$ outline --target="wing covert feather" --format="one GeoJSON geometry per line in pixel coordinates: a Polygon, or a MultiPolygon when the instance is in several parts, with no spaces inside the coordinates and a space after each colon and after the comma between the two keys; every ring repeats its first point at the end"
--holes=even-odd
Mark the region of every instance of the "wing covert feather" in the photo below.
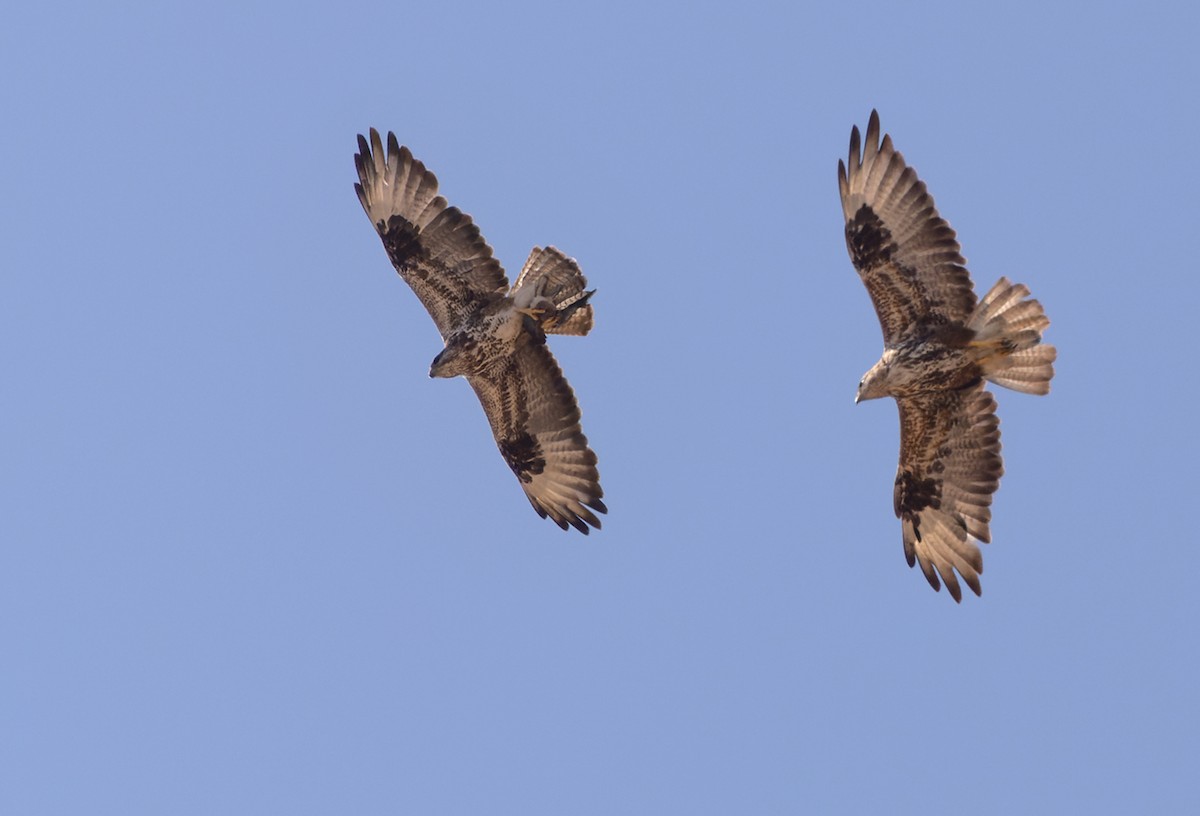
{"type": "Polygon", "coordinates": [[[871,297],[882,327],[885,343],[893,342],[915,323],[941,324],[967,321],[977,301],[955,232],[938,212],[925,186],[885,134],[880,142],[879,114],[872,110],[865,141],[861,140],[857,125],[852,129],[848,162],[839,162],[838,174],[848,252],[871,297]]]}
{"type": "Polygon", "coordinates": [[[982,555],[975,541],[990,542],[990,505],[1003,473],[999,425],[994,397],[980,384],[964,390],[926,393],[897,399],[901,428],[901,451],[894,492],[894,509],[902,523],[904,550],[910,567],[917,562],[934,590],[940,589],[938,574],[957,602],[962,598],[955,571],[977,595],[981,592],[979,576],[983,568],[982,555]]]}
{"type": "Polygon", "coordinates": [[[354,185],[363,208],[379,234],[392,263],[429,312],[444,340],[470,315],[506,293],[508,285],[505,273],[471,218],[439,196],[437,179],[407,148],[399,145],[394,134],[389,131],[386,153],[377,130],[370,129],[370,141],[358,135],[359,151],[354,158],[360,182],[354,185]]]}
{"type": "Polygon", "coordinates": [[[572,526],[587,535],[590,526],[600,529],[601,523],[593,511],[606,513],[597,467],[597,459],[581,429],[578,404],[554,357],[544,343],[529,335],[527,340],[522,340],[513,356],[485,374],[468,377],[489,419],[500,452],[520,482],[531,504],[541,517],[549,517],[563,529],[572,526]]]}

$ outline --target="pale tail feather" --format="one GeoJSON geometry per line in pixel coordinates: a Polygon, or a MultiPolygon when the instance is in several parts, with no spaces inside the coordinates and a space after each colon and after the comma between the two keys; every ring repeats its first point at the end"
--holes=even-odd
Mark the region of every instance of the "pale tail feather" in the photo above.
{"type": "Polygon", "coordinates": [[[1050,390],[1050,382],[1054,374],[1053,364],[1056,358],[1056,348],[1051,345],[1039,345],[996,360],[986,368],[985,377],[995,384],[1026,393],[1041,395],[1047,394],[1050,390]]]}
{"type": "Polygon", "coordinates": [[[1025,300],[1031,291],[1022,284],[1013,284],[1002,277],[979,302],[967,326],[977,333],[972,345],[977,348],[985,377],[994,384],[1031,394],[1048,394],[1054,372],[1053,367],[1057,354],[1054,346],[1041,344],[1042,333],[1051,324],[1040,303],[1035,299],[1025,300]]]}
{"type": "Polygon", "coordinates": [[[542,327],[546,332],[557,334],[586,335],[592,327],[594,320],[590,298],[594,290],[586,291],[586,279],[575,260],[553,247],[539,248],[535,246],[512,288],[512,293],[518,307],[540,310],[542,315],[542,327]]]}

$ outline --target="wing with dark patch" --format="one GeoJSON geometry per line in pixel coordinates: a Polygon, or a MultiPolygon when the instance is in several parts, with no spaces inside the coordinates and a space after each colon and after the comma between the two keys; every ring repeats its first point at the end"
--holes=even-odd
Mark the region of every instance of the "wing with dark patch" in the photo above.
{"type": "Polygon", "coordinates": [[[534,247],[512,289],[511,294],[517,307],[539,309],[543,315],[541,324],[544,331],[556,334],[585,335],[591,330],[594,321],[593,308],[589,301],[595,290],[586,290],[587,281],[576,261],[552,246],[544,248],[534,247]]]}
{"type": "Polygon", "coordinates": [[[600,529],[601,523],[593,511],[606,513],[597,467],[597,460],[580,428],[580,412],[572,390],[542,338],[523,335],[513,355],[488,373],[469,377],[489,419],[500,452],[516,476],[535,510],[544,518],[548,516],[564,530],[570,525],[587,535],[590,526],[600,529]]]}
{"type": "Polygon", "coordinates": [[[894,493],[895,512],[902,522],[904,550],[909,565],[918,564],[934,590],[940,589],[939,574],[956,602],[962,599],[955,571],[977,595],[981,592],[979,576],[983,568],[981,551],[975,541],[990,542],[990,505],[1003,471],[999,427],[993,396],[981,384],[962,390],[931,393],[897,399],[901,426],[901,452],[894,493]]]}
{"type": "Polygon", "coordinates": [[[845,222],[845,235],[849,254],[869,292],[882,326],[885,343],[893,343],[912,324],[924,321],[935,325],[967,321],[977,301],[954,230],[940,217],[925,186],[885,134],[881,144],[878,114],[872,111],[864,144],[860,144],[860,135],[856,126],[852,129],[848,163],[839,162],[838,177],[845,222]]]}
{"type": "Polygon", "coordinates": [[[485,304],[504,295],[509,285],[503,270],[469,216],[450,206],[437,192],[437,178],[404,147],[399,146],[394,134],[389,132],[386,154],[377,130],[370,129],[370,142],[358,135],[359,151],[354,158],[360,182],[354,184],[361,204],[379,234],[392,263],[429,312],[444,339],[485,304]]]}

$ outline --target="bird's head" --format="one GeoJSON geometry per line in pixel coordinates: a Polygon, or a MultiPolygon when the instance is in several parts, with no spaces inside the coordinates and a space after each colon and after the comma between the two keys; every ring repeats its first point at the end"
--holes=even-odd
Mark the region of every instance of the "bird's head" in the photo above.
{"type": "Polygon", "coordinates": [[[863,377],[858,386],[855,400],[856,404],[862,401],[884,397],[889,395],[889,386],[888,379],[891,361],[895,355],[895,351],[887,350],[881,358],[863,377]]]}
{"type": "Polygon", "coordinates": [[[448,339],[444,349],[432,361],[429,374],[430,378],[449,378],[470,373],[474,370],[474,351],[477,345],[475,341],[464,334],[455,334],[448,339]]]}

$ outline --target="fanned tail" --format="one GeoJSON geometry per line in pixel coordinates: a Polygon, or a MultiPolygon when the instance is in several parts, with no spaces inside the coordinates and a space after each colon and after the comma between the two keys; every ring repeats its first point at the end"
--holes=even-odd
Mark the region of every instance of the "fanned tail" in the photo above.
{"type": "Polygon", "coordinates": [[[1041,343],[1043,332],[1051,323],[1037,299],[1025,300],[1031,291],[1023,284],[1014,284],[1002,277],[979,302],[967,326],[976,332],[971,345],[976,351],[985,378],[998,385],[1026,393],[1042,395],[1049,393],[1057,352],[1054,346],[1041,343]]]}
{"type": "Polygon", "coordinates": [[[518,308],[532,312],[530,316],[538,321],[544,332],[558,334],[585,335],[592,329],[594,318],[590,299],[596,290],[586,290],[586,279],[575,260],[553,247],[539,248],[535,246],[513,287],[512,294],[518,308]]]}

